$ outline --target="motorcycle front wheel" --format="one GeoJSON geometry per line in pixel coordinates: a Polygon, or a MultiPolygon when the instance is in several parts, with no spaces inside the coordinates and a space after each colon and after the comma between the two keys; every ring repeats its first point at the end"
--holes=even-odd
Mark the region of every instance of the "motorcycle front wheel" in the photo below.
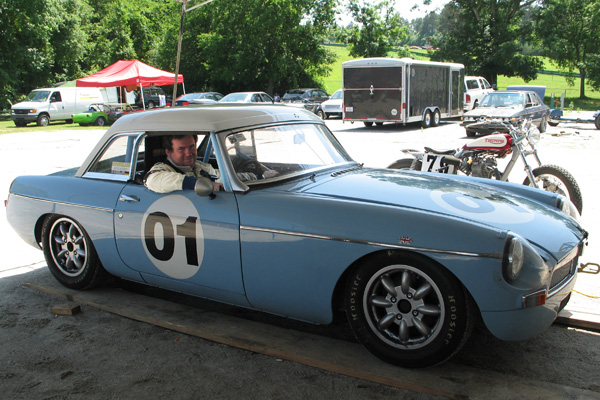
{"type": "MultiPolygon", "coordinates": [[[[581,191],[574,177],[567,171],[563,168],[555,165],[542,165],[532,171],[538,187],[550,192],[561,194],[570,199],[580,213],[582,213],[582,206],[583,204],[581,191]]],[[[524,180],[523,184],[527,186],[532,186],[528,177],[524,180]]]]}
{"type": "Polygon", "coordinates": [[[396,161],[387,167],[389,169],[414,170],[421,170],[422,162],[413,158],[407,159],[409,158],[405,159],[401,159],[396,161]],[[415,165],[413,167],[413,163],[414,161],[415,165]]]}

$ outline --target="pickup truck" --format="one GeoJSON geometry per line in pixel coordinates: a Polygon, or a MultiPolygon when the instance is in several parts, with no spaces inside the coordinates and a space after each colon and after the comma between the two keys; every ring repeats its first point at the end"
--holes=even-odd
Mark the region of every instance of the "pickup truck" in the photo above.
{"type": "Polygon", "coordinates": [[[485,95],[495,90],[494,89],[485,78],[477,76],[466,76],[464,79],[465,84],[464,105],[464,111],[468,111],[478,107],[478,106],[485,95]]]}

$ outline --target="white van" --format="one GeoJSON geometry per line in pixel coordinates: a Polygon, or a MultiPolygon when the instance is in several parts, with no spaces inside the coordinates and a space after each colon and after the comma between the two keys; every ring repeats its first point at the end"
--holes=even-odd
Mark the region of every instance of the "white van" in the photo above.
{"type": "Polygon", "coordinates": [[[64,120],[67,121],[71,120],[73,114],[86,111],[90,104],[109,102],[109,97],[105,88],[89,87],[58,87],[54,88],[48,88],[36,89],[31,92],[24,101],[13,105],[11,108],[11,116],[16,126],[21,127],[26,126],[28,123],[35,122],[40,126],[47,126],[50,121],[64,120]]]}
{"type": "Polygon", "coordinates": [[[485,78],[478,76],[465,76],[464,80],[465,82],[464,107],[464,111],[468,111],[477,108],[483,98],[487,94],[494,91],[494,89],[485,78]]]}

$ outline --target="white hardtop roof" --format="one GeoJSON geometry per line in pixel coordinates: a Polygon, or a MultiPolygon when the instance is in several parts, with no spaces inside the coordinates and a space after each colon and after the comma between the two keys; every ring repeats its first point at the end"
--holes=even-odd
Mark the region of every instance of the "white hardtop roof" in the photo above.
{"type": "Polygon", "coordinates": [[[106,133],[103,140],[117,133],[136,132],[161,132],[176,131],[183,132],[187,131],[194,132],[216,132],[266,124],[286,122],[324,122],[313,113],[303,109],[290,107],[280,104],[273,105],[235,104],[217,104],[180,107],[173,107],[136,112],[125,115],[117,120],[106,133]]]}
{"type": "Polygon", "coordinates": [[[408,58],[403,58],[399,59],[395,58],[364,58],[362,59],[357,59],[343,62],[341,67],[381,67],[402,66],[407,64],[418,65],[444,66],[458,68],[464,68],[463,64],[443,62],[438,62],[419,60],[408,58]]]}

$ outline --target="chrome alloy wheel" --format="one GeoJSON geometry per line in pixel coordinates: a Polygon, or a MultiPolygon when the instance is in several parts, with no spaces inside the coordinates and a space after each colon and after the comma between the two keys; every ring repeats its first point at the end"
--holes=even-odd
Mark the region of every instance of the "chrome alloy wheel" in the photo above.
{"type": "Polygon", "coordinates": [[[66,276],[73,277],[79,276],[83,272],[86,265],[87,251],[85,238],[83,233],[77,225],[71,220],[67,218],[60,218],[54,222],[50,230],[49,239],[50,251],[53,259],[56,265],[66,276]]]}
{"type": "Polygon", "coordinates": [[[378,337],[390,346],[407,350],[417,349],[427,345],[436,338],[439,333],[445,317],[445,310],[441,291],[431,278],[418,269],[407,265],[390,265],[371,277],[366,286],[363,298],[363,305],[367,313],[367,322],[378,337]]]}

